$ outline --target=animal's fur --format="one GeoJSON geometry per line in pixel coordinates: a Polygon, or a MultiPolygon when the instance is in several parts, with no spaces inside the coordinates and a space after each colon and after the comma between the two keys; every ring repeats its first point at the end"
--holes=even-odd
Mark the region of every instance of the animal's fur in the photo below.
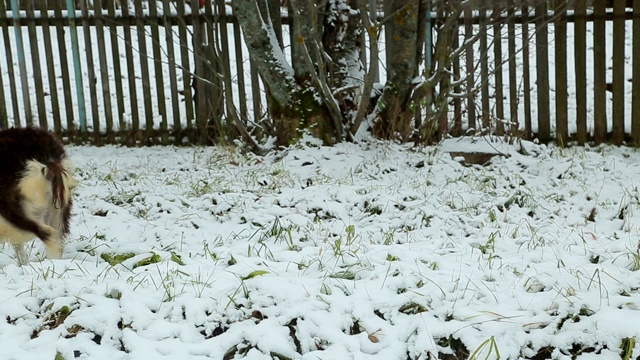
{"type": "Polygon", "coordinates": [[[23,244],[37,237],[45,243],[48,258],[60,258],[63,250],[62,241],[68,233],[72,206],[72,192],[75,185],[73,174],[73,164],[68,159],[62,144],[51,134],[44,130],[30,127],[28,128],[16,128],[0,131],[0,240],[12,243],[16,251],[19,263],[23,264],[28,260],[23,249],[23,244]]]}

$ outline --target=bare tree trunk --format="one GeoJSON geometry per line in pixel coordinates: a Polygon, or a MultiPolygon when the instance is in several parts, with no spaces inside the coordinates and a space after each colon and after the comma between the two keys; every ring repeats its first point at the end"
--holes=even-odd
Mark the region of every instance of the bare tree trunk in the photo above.
{"type": "Polygon", "coordinates": [[[266,0],[234,0],[238,20],[242,28],[245,41],[251,57],[254,61],[265,85],[269,112],[274,125],[273,134],[276,138],[276,145],[286,146],[295,141],[300,135],[300,124],[310,109],[319,108],[317,102],[300,87],[296,81],[293,68],[286,62],[284,53],[278,44],[278,40],[270,19],[266,0]]]}
{"type": "Polygon", "coordinates": [[[287,61],[274,26],[279,19],[274,20],[275,12],[272,0],[234,0],[233,4],[251,57],[265,85],[269,116],[273,123],[273,130],[266,132],[276,136],[276,145],[285,146],[295,142],[305,130],[329,144],[341,141],[346,135],[346,127],[356,110],[362,86],[362,68],[359,57],[361,21],[357,11],[358,0],[288,0],[291,34],[291,65],[287,61]]]}
{"type": "Polygon", "coordinates": [[[410,102],[412,94],[412,82],[418,74],[418,64],[422,54],[424,35],[426,1],[422,0],[387,0],[384,4],[385,16],[389,18],[385,24],[386,37],[387,81],[381,98],[378,102],[378,115],[375,121],[373,131],[376,136],[386,139],[393,139],[408,140],[412,132],[411,123],[414,113],[414,107],[410,102]]]}
{"type": "Polygon", "coordinates": [[[327,12],[334,16],[324,16],[325,22],[323,36],[323,46],[327,55],[332,61],[327,63],[327,69],[329,85],[335,92],[335,97],[339,104],[343,121],[347,124],[354,121],[359,105],[359,100],[362,95],[362,85],[364,78],[364,72],[363,65],[360,59],[360,54],[362,47],[362,21],[358,11],[358,0],[333,0],[328,3],[327,12]]]}
{"type": "Polygon", "coordinates": [[[300,109],[303,113],[303,119],[302,127],[308,130],[315,136],[319,137],[326,143],[334,143],[341,139],[341,115],[329,88],[327,69],[325,64],[331,63],[330,59],[325,59],[325,52],[322,45],[323,26],[322,21],[324,10],[318,8],[325,0],[288,0],[292,11],[293,23],[291,29],[293,33],[292,52],[292,63],[296,82],[302,90],[296,94],[300,109]]]}

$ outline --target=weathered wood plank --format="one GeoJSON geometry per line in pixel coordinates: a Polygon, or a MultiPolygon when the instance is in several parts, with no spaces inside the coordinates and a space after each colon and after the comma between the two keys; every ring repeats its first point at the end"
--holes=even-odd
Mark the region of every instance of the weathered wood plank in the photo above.
{"type": "MultiPolygon", "coordinates": [[[[152,52],[153,56],[152,60],[154,65],[154,71],[153,75],[156,81],[156,91],[157,111],[160,116],[160,122],[159,126],[160,134],[160,143],[164,145],[169,145],[168,126],[166,104],[166,100],[163,69],[163,63],[167,62],[164,57],[160,42],[159,23],[149,25],[151,29],[152,52]]],[[[147,0],[147,4],[149,8],[149,16],[156,17],[158,16],[158,0],[147,0]]]]}
{"type": "Polygon", "coordinates": [[[597,18],[594,22],[593,37],[593,50],[594,62],[593,66],[594,76],[594,140],[597,145],[606,142],[607,130],[606,105],[606,42],[605,21],[603,16],[606,11],[604,1],[596,1],[594,5],[594,14],[597,18]]]}
{"type": "MultiPolygon", "coordinates": [[[[283,38],[282,23],[282,16],[272,16],[279,13],[280,15],[282,2],[281,0],[268,0],[269,12],[271,15],[272,23],[275,34],[279,44],[281,48],[284,48],[283,38]]],[[[237,24],[237,20],[236,22],[235,19],[228,19],[228,21],[237,24]]]]}
{"type": "Polygon", "coordinates": [[[530,63],[530,55],[529,10],[529,0],[524,0],[521,8],[522,10],[523,23],[522,30],[522,38],[523,78],[523,96],[524,118],[524,130],[523,139],[532,139],[533,135],[532,128],[531,97],[531,86],[530,63]]]}
{"type": "MultiPolygon", "coordinates": [[[[93,144],[98,146],[102,145],[102,140],[100,134],[101,120],[99,112],[99,107],[97,95],[96,80],[93,52],[93,45],[94,43],[91,38],[91,25],[87,22],[82,22],[83,30],[86,60],[87,68],[88,80],[90,95],[90,104],[93,122],[93,127],[91,132],[93,144]]],[[[85,19],[88,18],[88,9],[86,1],[80,1],[81,11],[85,19]]]]}
{"type": "MultiPolygon", "coordinates": [[[[27,125],[32,125],[33,120],[33,116],[32,112],[28,78],[27,75],[23,36],[22,29],[22,20],[16,18],[14,25],[14,30],[18,59],[18,64],[22,95],[22,102],[24,106],[25,120],[27,125]]],[[[18,16],[18,11],[14,6],[12,9],[12,17],[15,18],[18,16]]]]}
{"type": "MultiPolygon", "coordinates": [[[[218,87],[220,92],[214,90],[214,102],[215,100],[214,108],[219,108],[214,110],[216,117],[221,117],[224,113],[223,109],[226,108],[224,98],[223,86],[231,89],[233,85],[231,79],[231,65],[230,56],[232,49],[229,40],[228,23],[225,9],[226,7],[224,0],[216,0],[220,20],[219,27],[221,50],[221,55],[219,67],[219,72],[224,75],[224,80],[215,82],[213,87],[218,87]]],[[[224,123],[225,131],[229,131],[229,125],[233,123],[224,123]]],[[[227,114],[236,109],[226,109],[227,114]]],[[[211,54],[217,58],[220,57],[214,53],[215,54],[211,54]]],[[[235,60],[241,62],[242,58],[235,60]]],[[[241,73],[237,75],[240,77],[241,73]]]]}
{"type": "Polygon", "coordinates": [[[257,68],[252,60],[250,60],[250,76],[252,97],[253,113],[254,121],[257,123],[261,121],[263,113],[262,109],[261,100],[261,90],[260,79],[257,70],[257,68]]]}
{"type": "MultiPolygon", "coordinates": [[[[54,132],[60,137],[62,132],[61,125],[61,118],[56,79],[56,67],[53,56],[46,56],[47,77],[49,86],[49,94],[51,101],[54,132]]],[[[44,46],[46,54],[53,54],[51,32],[49,24],[47,21],[43,21],[42,29],[44,46]]],[[[46,0],[39,0],[39,8],[44,19],[45,20],[49,19],[46,0]]]]}
{"type": "MultiPolygon", "coordinates": [[[[57,39],[58,58],[60,62],[61,69],[69,69],[69,71],[61,71],[63,94],[65,107],[66,127],[66,133],[70,142],[75,140],[76,127],[74,121],[74,110],[73,97],[71,91],[70,75],[71,71],[69,66],[65,36],[65,29],[60,21],[55,23],[57,39]]],[[[54,17],[51,19],[58,19],[63,17],[62,12],[62,4],[57,0],[54,4],[54,17]]]]}
{"type": "Polygon", "coordinates": [[[510,127],[509,131],[511,135],[517,136],[519,127],[518,110],[518,104],[519,100],[518,95],[518,71],[516,59],[516,39],[515,22],[512,18],[516,11],[514,0],[507,0],[507,18],[510,19],[507,26],[508,48],[509,60],[508,58],[509,86],[509,119],[510,127]]]}
{"type": "Polygon", "coordinates": [[[102,97],[104,108],[104,117],[106,134],[108,142],[112,142],[114,137],[113,130],[113,115],[111,103],[111,94],[109,80],[110,65],[107,63],[106,52],[103,13],[103,6],[102,0],[94,0],[94,15],[97,21],[96,30],[99,63],[100,67],[100,74],[102,97]]]}
{"type": "MultiPolygon", "coordinates": [[[[235,46],[236,69],[238,76],[238,91],[240,115],[242,120],[247,120],[248,112],[245,77],[244,68],[244,64],[245,58],[241,46],[235,46]]],[[[242,39],[240,26],[237,22],[233,22],[234,42],[236,44],[241,44],[243,40],[242,39]]],[[[277,37],[280,32],[279,39],[280,43],[282,40],[282,30],[280,24],[280,29],[275,29],[277,37]]]]}
{"type": "Polygon", "coordinates": [[[151,84],[149,64],[149,59],[147,47],[147,37],[144,18],[144,4],[142,0],[134,0],[134,9],[137,20],[136,25],[140,66],[142,85],[142,93],[144,106],[145,122],[145,141],[153,143],[155,133],[153,132],[154,126],[154,114],[152,106],[151,84]]]}
{"type": "Polygon", "coordinates": [[[632,79],[634,79],[632,86],[632,136],[634,144],[636,147],[640,146],[640,67],[640,2],[635,1],[633,5],[633,20],[632,31],[633,35],[632,56],[633,67],[632,68],[632,79]]]}
{"type": "MultiPolygon", "coordinates": [[[[127,66],[128,87],[129,86],[127,97],[128,95],[131,112],[131,132],[134,134],[140,130],[139,119],[140,121],[137,96],[136,77],[134,62],[136,61],[133,54],[133,42],[131,30],[131,26],[128,24],[124,24],[125,54],[127,66]]],[[[129,10],[128,0],[121,0],[121,6],[123,14],[124,15],[128,14],[129,10]]],[[[135,145],[135,136],[127,136],[124,142],[128,145],[135,145]]]]}
{"type": "Polygon", "coordinates": [[[624,142],[625,128],[624,120],[625,106],[625,22],[624,18],[625,6],[626,0],[614,0],[613,41],[613,56],[612,71],[613,88],[612,131],[612,142],[616,145],[620,145],[624,142]]]}
{"type": "Polygon", "coordinates": [[[178,35],[180,43],[180,54],[181,60],[183,93],[184,95],[186,118],[186,128],[190,130],[193,126],[193,120],[195,119],[193,95],[191,84],[192,75],[191,74],[190,56],[189,49],[193,47],[193,42],[189,43],[187,36],[187,23],[181,19],[185,19],[185,14],[186,10],[184,1],[179,1],[176,3],[178,19],[178,35]]]}
{"type": "MultiPolygon", "coordinates": [[[[207,120],[207,113],[204,78],[203,79],[204,65],[203,61],[204,55],[202,50],[203,40],[203,27],[201,21],[195,21],[193,27],[193,34],[195,73],[195,87],[196,121],[196,125],[198,132],[198,137],[197,142],[204,145],[208,141],[207,120]]],[[[198,11],[198,0],[190,0],[192,11],[198,11]]],[[[195,139],[189,139],[193,141],[195,139]]]]}
{"type": "MultiPolygon", "coordinates": [[[[170,89],[173,123],[173,130],[179,133],[182,127],[180,117],[180,106],[177,80],[176,62],[176,58],[174,44],[174,35],[171,21],[166,21],[169,16],[172,5],[169,0],[162,0],[163,6],[163,13],[165,17],[165,26],[166,48],[168,55],[168,65],[170,89]]],[[[174,143],[179,146],[181,142],[180,136],[175,136],[174,143]]]]}
{"type": "MultiPolygon", "coordinates": [[[[6,60],[7,70],[9,78],[10,94],[13,113],[13,120],[17,127],[20,123],[20,114],[17,99],[17,90],[14,71],[12,51],[10,44],[9,31],[8,27],[5,22],[0,25],[2,31],[3,41],[5,45],[6,60]]],[[[0,21],[6,17],[6,9],[4,1],[0,1],[0,21]]],[[[0,125],[3,129],[9,127],[8,119],[2,119],[0,125]]],[[[3,108],[6,112],[5,101],[4,85],[2,91],[3,108]]]]}
{"type": "Polygon", "coordinates": [[[574,12],[576,16],[576,20],[574,26],[574,47],[575,61],[574,65],[575,77],[576,107],[576,115],[577,137],[578,144],[582,146],[586,144],[587,138],[587,61],[587,47],[586,36],[587,32],[586,21],[586,0],[576,0],[574,12]]]}
{"type": "Polygon", "coordinates": [[[561,146],[567,146],[568,140],[568,90],[567,77],[567,27],[565,15],[567,10],[567,5],[565,0],[555,0],[554,5],[554,10],[557,15],[554,22],[555,38],[554,36],[555,48],[555,84],[556,102],[555,100],[556,142],[561,146]]]}
{"type": "Polygon", "coordinates": [[[484,7],[489,5],[485,3],[486,4],[480,7],[478,16],[480,25],[480,45],[479,50],[480,72],[481,104],[481,114],[483,130],[489,129],[491,126],[489,94],[489,79],[488,56],[488,41],[487,26],[486,7],[484,7]]]}
{"type": "MultiPolygon", "coordinates": [[[[468,45],[465,51],[465,62],[467,95],[466,102],[466,106],[468,121],[468,128],[473,129],[477,128],[476,120],[475,87],[475,63],[473,47],[468,45]]],[[[465,27],[465,31],[464,33],[466,42],[474,37],[473,28],[473,24],[471,20],[472,16],[472,11],[471,7],[466,7],[464,11],[465,27]]]]}
{"type": "Polygon", "coordinates": [[[537,104],[538,126],[538,139],[543,142],[547,142],[551,140],[550,120],[550,102],[549,75],[548,66],[538,66],[541,64],[549,64],[548,24],[543,19],[547,11],[547,2],[538,2],[535,7],[535,12],[536,18],[535,22],[536,26],[536,60],[537,104]]]}
{"type": "MultiPolygon", "coordinates": [[[[29,45],[31,56],[31,64],[33,72],[33,76],[36,99],[39,126],[44,129],[48,129],[47,112],[45,101],[43,76],[41,67],[39,46],[38,45],[38,36],[35,24],[31,21],[27,21],[28,34],[29,40],[29,45]]],[[[28,17],[34,17],[34,0],[25,0],[27,18],[28,17]]]]}
{"type": "MultiPolygon", "coordinates": [[[[125,130],[126,126],[124,117],[125,111],[125,107],[123,85],[122,83],[123,79],[121,67],[120,51],[119,42],[120,38],[118,32],[119,25],[118,27],[116,22],[107,22],[109,25],[111,48],[111,52],[113,64],[113,72],[116,94],[117,114],[119,131],[125,130]]],[[[107,12],[109,16],[115,16],[116,4],[115,0],[106,0],[107,8],[107,12]]],[[[109,134],[107,137],[108,141],[112,140],[109,134]]]]}
{"type": "Polygon", "coordinates": [[[206,26],[208,39],[205,46],[203,45],[203,70],[202,74],[205,78],[205,89],[207,102],[206,106],[207,116],[207,137],[215,142],[226,130],[225,119],[228,118],[225,114],[225,98],[224,87],[228,82],[230,89],[232,85],[231,81],[227,81],[227,78],[231,79],[229,37],[227,29],[226,12],[224,0],[216,0],[212,9],[210,2],[205,5],[206,23],[202,26],[206,26]],[[208,22],[214,12],[216,16],[217,22],[208,22]]]}
{"type": "MultiPolygon", "coordinates": [[[[492,28],[493,32],[494,64],[495,97],[496,134],[500,135],[504,134],[504,110],[503,77],[503,68],[502,31],[502,25],[500,16],[502,9],[501,1],[494,1],[492,20],[493,24],[492,28]]],[[[511,57],[515,55],[511,54],[507,55],[511,57]]]]}

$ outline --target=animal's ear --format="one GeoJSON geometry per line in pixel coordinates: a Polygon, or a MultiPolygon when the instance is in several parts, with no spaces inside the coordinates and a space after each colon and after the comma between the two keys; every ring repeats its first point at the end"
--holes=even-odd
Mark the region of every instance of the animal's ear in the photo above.
{"type": "Polygon", "coordinates": [[[44,177],[46,177],[46,166],[42,166],[41,168],[41,172],[44,177]]]}

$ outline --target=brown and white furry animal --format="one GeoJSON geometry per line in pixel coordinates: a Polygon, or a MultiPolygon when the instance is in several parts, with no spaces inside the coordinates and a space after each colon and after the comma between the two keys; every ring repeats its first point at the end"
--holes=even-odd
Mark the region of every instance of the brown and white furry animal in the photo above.
{"type": "Polygon", "coordinates": [[[29,259],[24,252],[24,243],[37,237],[45,243],[48,258],[60,258],[63,250],[63,238],[68,235],[72,204],[72,192],[75,185],[73,174],[73,166],[60,142],[56,137],[44,130],[32,127],[26,128],[14,128],[0,131],[0,240],[9,242],[14,246],[19,264],[25,264],[29,259]]]}

